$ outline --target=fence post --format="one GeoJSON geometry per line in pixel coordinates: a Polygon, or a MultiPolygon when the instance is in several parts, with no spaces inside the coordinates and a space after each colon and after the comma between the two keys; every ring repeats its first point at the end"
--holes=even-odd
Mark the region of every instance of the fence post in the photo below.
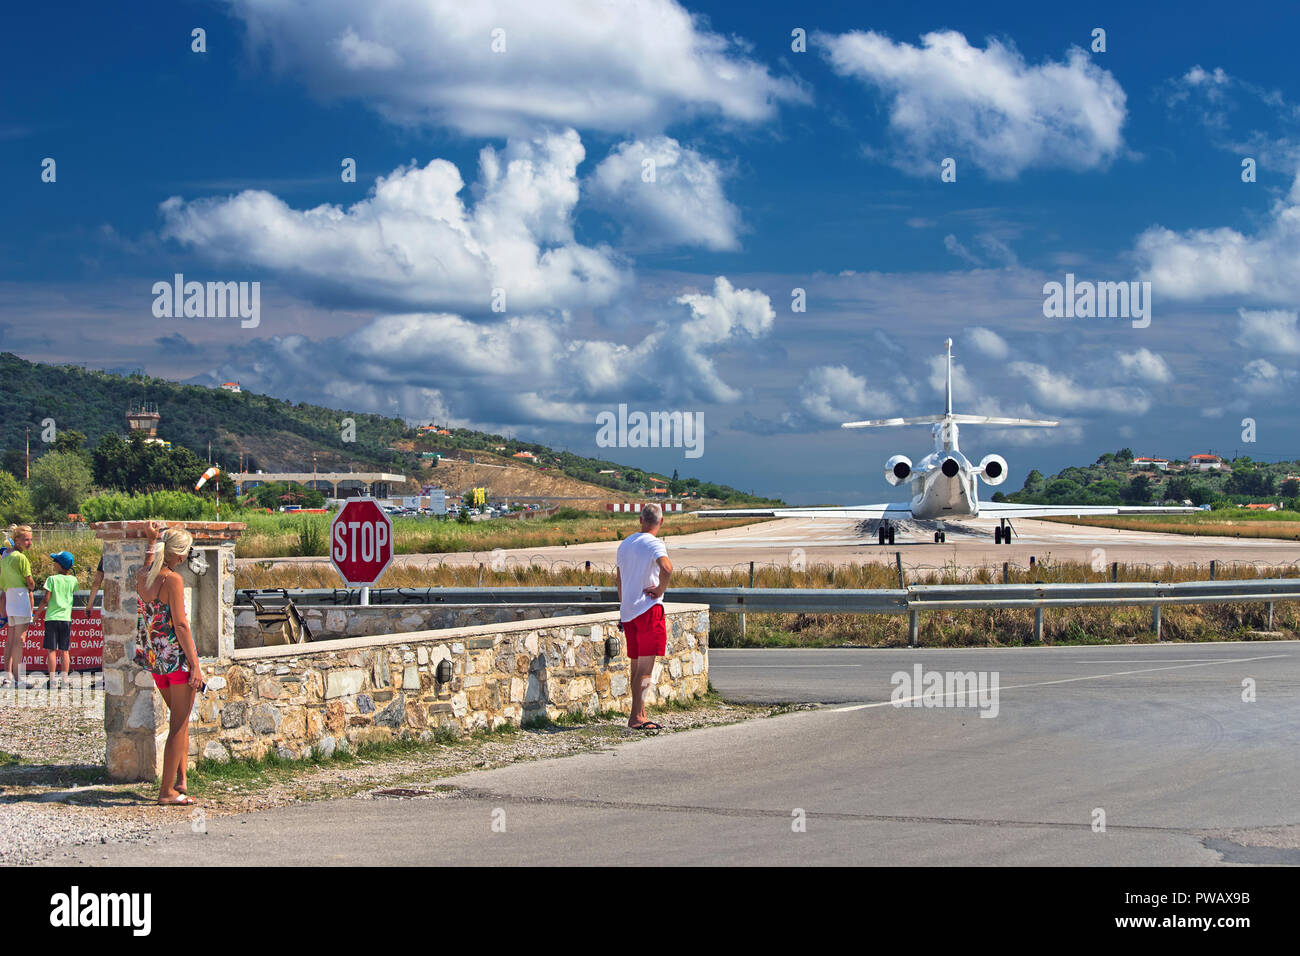
{"type": "Polygon", "coordinates": [[[1117,583],[1118,577],[1118,561],[1112,562],[1111,569],[1111,579],[1112,583],[1117,583]]]}
{"type": "Polygon", "coordinates": [[[896,565],[899,589],[905,589],[906,587],[903,570],[901,562],[901,550],[896,553],[896,565]]]}
{"type": "Polygon", "coordinates": [[[1009,584],[1009,563],[1004,561],[1002,568],[1002,584],[1009,584]]]}
{"type": "MultiPolygon", "coordinates": [[[[740,625],[742,638],[746,636],[747,630],[747,622],[745,613],[741,611],[740,618],[740,625]]],[[[754,562],[750,560],[749,567],[749,586],[752,590],[754,586],[754,562]]]]}
{"type": "Polygon", "coordinates": [[[1161,640],[1161,607],[1158,605],[1153,605],[1153,628],[1157,641],[1161,640]]]}
{"type": "Polygon", "coordinates": [[[1274,602],[1268,602],[1268,621],[1267,630],[1271,632],[1274,630],[1274,602]]]}
{"type": "Polygon", "coordinates": [[[1209,573],[1211,582],[1212,581],[1216,580],[1216,576],[1217,564],[1216,560],[1211,559],[1210,564],[1210,571],[1209,573]]]}
{"type": "Polygon", "coordinates": [[[1043,643],[1043,633],[1044,611],[1042,607],[1036,607],[1034,610],[1033,638],[1035,643],[1043,643]]]}
{"type": "Polygon", "coordinates": [[[919,612],[914,608],[909,610],[909,646],[915,649],[918,645],[919,639],[919,612]]]}

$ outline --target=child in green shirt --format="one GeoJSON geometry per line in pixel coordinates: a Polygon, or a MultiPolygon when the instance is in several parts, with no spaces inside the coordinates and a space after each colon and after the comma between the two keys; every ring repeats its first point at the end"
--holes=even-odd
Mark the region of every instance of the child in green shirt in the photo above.
{"type": "Polygon", "coordinates": [[[45,623],[43,647],[47,652],[47,669],[49,674],[50,688],[54,687],[56,666],[61,663],[62,679],[64,686],[68,684],[70,668],[71,611],[78,581],[75,575],[71,573],[74,563],[74,556],[66,550],[50,554],[51,559],[63,569],[64,573],[47,576],[44,585],[45,594],[37,614],[44,613],[45,623]]]}

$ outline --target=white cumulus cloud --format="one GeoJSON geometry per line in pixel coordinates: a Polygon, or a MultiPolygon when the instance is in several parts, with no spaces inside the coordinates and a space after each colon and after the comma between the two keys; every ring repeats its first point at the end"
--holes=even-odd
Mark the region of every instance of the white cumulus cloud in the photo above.
{"type": "Polygon", "coordinates": [[[1256,310],[1238,309],[1239,323],[1236,344],[1248,349],[1291,355],[1300,354],[1300,331],[1297,327],[1297,312],[1293,310],[1256,310]]]}
{"type": "Polygon", "coordinates": [[[996,333],[984,327],[974,327],[966,330],[964,338],[979,354],[992,359],[999,360],[1007,358],[1010,353],[1009,346],[1003,338],[996,333]]]}
{"type": "Polygon", "coordinates": [[[866,415],[883,415],[894,408],[894,400],[885,392],[869,387],[865,378],[854,373],[844,365],[819,367],[809,372],[799,389],[800,403],[804,411],[819,424],[837,424],[866,415]]]}
{"type": "Polygon", "coordinates": [[[495,289],[504,289],[506,311],[607,303],[629,281],[624,267],[611,249],[585,247],[574,240],[571,218],[580,193],[576,170],[585,153],[577,133],[571,130],[526,140],[510,140],[501,152],[489,146],[481,151],[477,201],[470,207],[460,198],[464,183],[455,165],[438,158],[421,167],[409,165],[378,179],[368,197],[345,209],[331,204],[297,211],[271,193],[250,189],[231,197],[185,200],[175,196],[162,203],[163,235],[218,261],[231,261],[285,273],[317,297],[343,294],[366,304],[487,312],[495,289]]]}
{"type": "Polygon", "coordinates": [[[1132,378],[1144,383],[1162,384],[1171,382],[1173,378],[1170,368],[1161,356],[1145,348],[1141,348],[1131,353],[1118,352],[1116,356],[1118,363],[1117,369],[1124,378],[1132,378]]]}
{"type": "Polygon", "coordinates": [[[1150,399],[1142,389],[1131,387],[1113,387],[1101,388],[1079,384],[1068,373],[1056,372],[1040,364],[1025,362],[1012,362],[1007,366],[1010,373],[1025,380],[1033,398],[1047,408],[1086,412],[1117,412],[1143,415],[1151,408],[1150,399]]]}
{"type": "Polygon", "coordinates": [[[244,23],[250,45],[279,70],[296,77],[321,99],[357,99],[396,124],[445,126],[473,136],[529,135],[541,127],[567,126],[616,132],[660,133],[670,122],[701,114],[749,123],[770,119],[780,101],[807,102],[807,93],[792,79],[774,77],[766,67],[745,55],[740,43],[712,31],[674,0],[625,0],[616,4],[577,0],[494,0],[488,4],[455,0],[314,0],[310,4],[277,0],[229,0],[232,11],[244,23]]]}
{"type": "Polygon", "coordinates": [[[620,143],[595,169],[588,184],[592,198],[624,224],[623,247],[631,249],[650,249],[689,245],[720,251],[739,249],[737,234],[740,226],[740,212],[727,200],[722,187],[723,173],[718,163],[666,136],[620,143]]]}
{"type": "Polygon", "coordinates": [[[836,73],[859,79],[882,92],[888,103],[892,161],[900,168],[919,175],[934,176],[943,157],[966,158],[993,179],[1010,179],[1031,167],[1059,167],[1082,170],[1105,167],[1122,151],[1127,95],[1111,73],[1096,65],[1085,51],[1073,46],[1062,60],[1030,65],[1018,51],[992,38],[984,49],[973,47],[959,31],[943,30],[922,35],[920,46],[895,41],[874,31],[818,36],[836,73]]]}
{"type": "Polygon", "coordinates": [[[714,363],[716,353],[768,335],[775,315],[767,296],[755,290],[736,289],[723,277],[716,278],[713,292],[678,296],[675,307],[631,344],[574,335],[571,319],[563,315],[519,315],[488,323],[449,313],[407,313],[381,316],[345,336],[314,341],[299,335],[275,337],[244,348],[215,371],[219,380],[236,380],[255,391],[302,396],[342,407],[382,411],[414,418],[499,425],[592,423],[597,410],[624,402],[658,408],[667,400],[674,405],[736,401],[743,393],[723,380],[714,363]]]}
{"type": "Polygon", "coordinates": [[[1286,305],[1300,301],[1300,176],[1296,177],[1287,197],[1273,203],[1270,220],[1253,236],[1228,227],[1194,229],[1177,232],[1156,225],[1141,233],[1136,243],[1136,254],[1141,265],[1143,278],[1153,282],[1153,292],[1178,300],[1197,301],[1222,296],[1248,296],[1257,301],[1286,305]]]}

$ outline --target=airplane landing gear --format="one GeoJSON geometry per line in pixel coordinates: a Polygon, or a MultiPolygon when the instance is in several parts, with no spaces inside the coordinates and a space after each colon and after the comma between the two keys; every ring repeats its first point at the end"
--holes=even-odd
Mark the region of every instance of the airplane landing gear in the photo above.
{"type": "Polygon", "coordinates": [[[996,544],[1010,544],[1013,530],[1007,518],[1001,518],[999,527],[995,528],[994,539],[996,544]]]}
{"type": "Polygon", "coordinates": [[[878,529],[878,541],[880,545],[888,544],[893,545],[895,542],[895,530],[892,522],[882,519],[878,529]]]}
{"type": "Polygon", "coordinates": [[[934,543],[946,543],[946,531],[941,530],[934,532],[934,543]]]}

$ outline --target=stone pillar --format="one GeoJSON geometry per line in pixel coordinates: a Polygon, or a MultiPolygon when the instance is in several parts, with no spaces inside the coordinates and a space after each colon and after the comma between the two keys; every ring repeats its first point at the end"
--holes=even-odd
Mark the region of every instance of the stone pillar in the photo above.
{"type": "MultiPolygon", "coordinates": [[[[148,521],[99,522],[91,526],[103,543],[104,578],[103,605],[106,765],[111,779],[125,781],[154,781],[160,771],[168,724],[167,709],[148,672],[134,663],[137,610],[136,576],[146,561],[148,521]]],[[[201,663],[228,656],[234,647],[234,546],[245,524],[229,522],[163,522],[168,527],[183,527],[193,535],[199,574],[186,562],[176,567],[184,582],[187,613],[201,663]]]]}

